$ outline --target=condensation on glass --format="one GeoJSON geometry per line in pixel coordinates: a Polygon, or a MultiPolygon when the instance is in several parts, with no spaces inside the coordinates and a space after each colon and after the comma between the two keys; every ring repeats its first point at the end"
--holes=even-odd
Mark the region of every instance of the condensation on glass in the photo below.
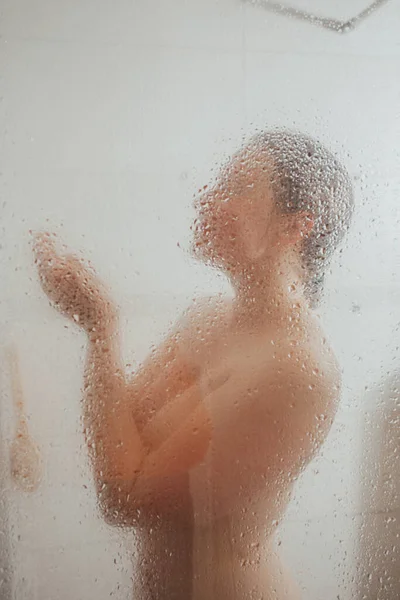
{"type": "Polygon", "coordinates": [[[330,598],[396,600],[399,595],[399,310],[398,189],[399,6],[394,2],[289,0],[285,2],[224,0],[117,3],[38,3],[4,0],[1,10],[1,207],[0,586],[1,600],[137,598],[179,599],[243,598],[289,600],[330,598]]]}

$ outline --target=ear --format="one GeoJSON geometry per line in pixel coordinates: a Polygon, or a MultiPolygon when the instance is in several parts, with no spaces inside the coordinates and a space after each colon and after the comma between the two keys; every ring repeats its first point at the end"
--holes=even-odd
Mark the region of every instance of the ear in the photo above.
{"type": "Polygon", "coordinates": [[[314,226],[314,217],[309,213],[302,212],[284,216],[285,224],[281,239],[281,245],[290,246],[294,246],[301,242],[309,236],[314,226]]]}

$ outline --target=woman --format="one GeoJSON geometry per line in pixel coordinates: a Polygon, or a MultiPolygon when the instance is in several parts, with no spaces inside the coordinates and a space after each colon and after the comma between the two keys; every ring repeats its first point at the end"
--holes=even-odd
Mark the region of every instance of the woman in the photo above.
{"type": "Polygon", "coordinates": [[[198,216],[194,225],[194,253],[213,267],[221,269],[231,281],[235,298],[193,304],[169,336],[130,379],[124,373],[119,352],[118,313],[108,292],[93,272],[74,256],[60,256],[48,234],[37,238],[36,255],[42,287],[58,309],[85,330],[88,340],[84,411],[85,429],[101,510],[109,523],[138,529],[141,546],[137,567],[136,598],[220,600],[252,598],[291,600],[299,596],[274,551],[274,532],[286,508],[296,478],[320,448],[332,424],[339,397],[340,379],[336,362],[313,311],[330,258],[349,225],[353,203],[352,187],[346,171],[324,146],[302,134],[278,130],[257,135],[222,170],[218,181],[198,199],[198,216]]]}

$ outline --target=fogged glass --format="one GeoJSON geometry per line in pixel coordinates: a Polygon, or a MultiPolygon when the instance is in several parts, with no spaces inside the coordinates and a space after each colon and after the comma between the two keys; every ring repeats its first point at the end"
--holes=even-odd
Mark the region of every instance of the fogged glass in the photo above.
{"type": "Polygon", "coordinates": [[[399,44],[400,9],[396,2],[286,0],[283,4],[262,0],[63,2],[4,0],[1,9],[1,196],[0,598],[6,600],[137,598],[311,600],[324,598],[397,600],[399,594],[399,266],[398,234],[399,44]]]}

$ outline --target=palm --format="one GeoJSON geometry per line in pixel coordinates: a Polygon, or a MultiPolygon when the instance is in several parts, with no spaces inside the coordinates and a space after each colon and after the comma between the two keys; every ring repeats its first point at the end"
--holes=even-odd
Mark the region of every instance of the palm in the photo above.
{"type": "Polygon", "coordinates": [[[104,325],[111,317],[113,310],[112,304],[104,286],[93,271],[74,255],[61,256],[57,253],[54,243],[48,235],[37,237],[35,248],[36,262],[42,287],[48,297],[58,310],[66,316],[74,320],[88,332],[104,325]]]}

